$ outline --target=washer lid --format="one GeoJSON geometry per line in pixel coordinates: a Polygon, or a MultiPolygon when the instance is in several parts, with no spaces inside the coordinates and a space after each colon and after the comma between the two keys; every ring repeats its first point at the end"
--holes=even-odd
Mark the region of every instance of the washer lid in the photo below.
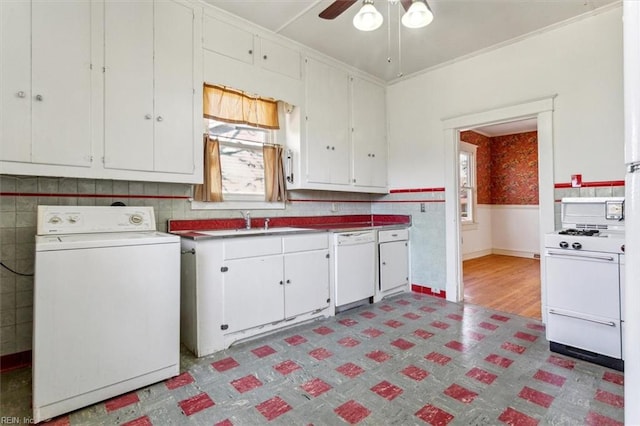
{"type": "Polygon", "coordinates": [[[148,232],[133,232],[111,233],[75,234],[36,236],[36,251],[45,251],[77,249],[128,246],[172,243],[179,244],[181,238],[176,235],[153,231],[148,232]]]}

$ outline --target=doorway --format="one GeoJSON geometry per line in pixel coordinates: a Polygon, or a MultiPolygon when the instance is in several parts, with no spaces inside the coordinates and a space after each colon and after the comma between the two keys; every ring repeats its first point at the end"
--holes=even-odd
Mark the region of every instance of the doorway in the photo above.
{"type": "Polygon", "coordinates": [[[465,302],[518,315],[541,319],[540,274],[539,259],[539,209],[537,120],[532,118],[465,130],[459,133],[461,201],[461,241],[463,281],[463,293],[465,302]]]}
{"type": "MultiPolygon", "coordinates": [[[[466,129],[532,118],[536,118],[538,126],[539,208],[539,227],[538,232],[540,244],[539,253],[542,253],[543,235],[554,230],[553,132],[553,97],[546,98],[443,120],[445,148],[445,194],[459,194],[458,169],[459,152],[458,145],[460,132],[466,129]]],[[[447,300],[460,303],[464,298],[464,286],[462,268],[460,205],[458,197],[447,196],[445,200],[446,228],[446,269],[447,275],[446,292],[447,300]]],[[[540,264],[541,294],[541,317],[545,320],[546,283],[544,277],[545,266],[542,258],[540,264]]]]}

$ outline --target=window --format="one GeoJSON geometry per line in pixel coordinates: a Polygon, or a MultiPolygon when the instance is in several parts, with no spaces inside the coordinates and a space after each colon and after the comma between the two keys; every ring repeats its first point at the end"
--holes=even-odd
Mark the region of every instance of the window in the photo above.
{"type": "Polygon", "coordinates": [[[460,142],[459,147],[459,174],[460,196],[460,208],[461,220],[463,224],[475,223],[476,189],[476,146],[465,142],[460,142]]]}

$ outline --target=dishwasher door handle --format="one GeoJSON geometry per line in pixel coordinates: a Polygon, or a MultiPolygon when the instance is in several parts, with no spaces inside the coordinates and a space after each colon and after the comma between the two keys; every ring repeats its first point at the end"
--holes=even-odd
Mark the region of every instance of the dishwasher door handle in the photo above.
{"type": "Polygon", "coordinates": [[[597,319],[586,318],[581,316],[564,313],[556,311],[553,309],[549,309],[550,314],[562,316],[577,319],[591,322],[595,323],[612,327],[616,327],[616,323],[612,321],[596,320],[597,319]]]}

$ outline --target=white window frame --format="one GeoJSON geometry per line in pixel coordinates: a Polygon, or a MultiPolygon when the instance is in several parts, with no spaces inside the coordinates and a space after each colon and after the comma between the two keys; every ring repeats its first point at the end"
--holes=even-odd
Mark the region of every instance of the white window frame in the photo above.
{"type": "Polygon", "coordinates": [[[460,141],[459,144],[458,169],[458,175],[460,172],[460,154],[466,154],[468,159],[469,164],[468,167],[469,181],[467,186],[463,187],[459,184],[459,194],[462,189],[466,189],[470,195],[471,201],[467,207],[469,217],[460,217],[461,224],[465,227],[475,226],[477,222],[477,146],[466,142],[460,141]]]}

